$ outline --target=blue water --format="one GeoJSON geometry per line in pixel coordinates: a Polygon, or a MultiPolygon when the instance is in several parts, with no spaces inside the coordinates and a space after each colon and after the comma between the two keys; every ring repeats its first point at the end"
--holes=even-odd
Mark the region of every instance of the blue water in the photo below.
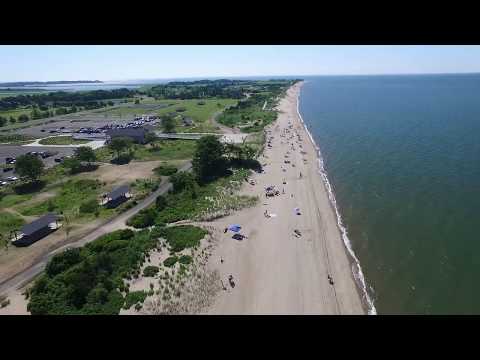
{"type": "Polygon", "coordinates": [[[335,193],[337,204],[354,250],[359,260],[378,314],[480,314],[480,240],[477,229],[480,218],[480,75],[431,75],[403,76],[339,76],[307,78],[300,97],[300,111],[322,154],[327,172],[335,193]]]}

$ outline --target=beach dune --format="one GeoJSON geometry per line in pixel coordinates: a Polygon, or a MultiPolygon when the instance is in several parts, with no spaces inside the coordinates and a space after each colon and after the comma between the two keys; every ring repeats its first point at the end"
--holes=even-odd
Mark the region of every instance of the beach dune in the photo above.
{"type": "Polygon", "coordinates": [[[316,149],[302,124],[297,111],[297,104],[301,83],[297,83],[289,89],[279,105],[280,114],[277,120],[267,131],[267,141],[271,136],[271,147],[267,147],[259,160],[264,166],[265,173],[252,175],[255,185],[245,183],[242,192],[249,195],[258,195],[260,200],[257,206],[239,211],[230,216],[213,222],[218,230],[219,244],[212,255],[209,266],[219,271],[225,286],[207,312],[211,314],[366,314],[366,308],[359,289],[353,278],[352,264],[342,239],[335,212],[329,200],[327,191],[320,175],[316,149]],[[247,238],[240,241],[233,239],[231,233],[221,231],[230,224],[240,224],[247,238]],[[280,195],[266,198],[264,188],[274,185],[280,195]],[[234,287],[229,285],[228,276],[233,276],[234,287]],[[295,229],[299,231],[300,236],[294,234],[295,229]],[[265,213],[274,215],[268,218],[265,213]]]}

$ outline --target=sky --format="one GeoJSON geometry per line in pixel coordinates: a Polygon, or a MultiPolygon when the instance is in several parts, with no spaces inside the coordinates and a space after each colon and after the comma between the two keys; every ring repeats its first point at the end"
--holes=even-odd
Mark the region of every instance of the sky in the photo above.
{"type": "Polygon", "coordinates": [[[0,45],[0,82],[21,81],[96,80],[106,81],[203,77],[221,77],[307,75],[346,75],[387,74],[448,73],[459,73],[480,72],[480,46],[360,46],[336,46],[298,45],[288,46],[246,45],[212,46],[208,45],[176,46],[157,45],[145,46],[128,45],[117,46],[109,45],[81,46],[77,45],[61,46],[25,45],[20,46],[0,45]]]}

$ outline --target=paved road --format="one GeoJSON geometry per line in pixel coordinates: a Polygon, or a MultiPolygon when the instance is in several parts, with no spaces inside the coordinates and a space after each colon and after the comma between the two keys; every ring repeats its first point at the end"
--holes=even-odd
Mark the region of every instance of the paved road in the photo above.
{"type": "Polygon", "coordinates": [[[159,131],[155,131],[155,134],[160,138],[181,139],[192,140],[196,140],[201,138],[202,136],[211,135],[219,136],[221,142],[228,143],[242,143],[249,134],[231,133],[226,134],[210,133],[163,133],[159,131]]]}
{"type": "MultiPolygon", "coordinates": [[[[165,193],[172,187],[171,183],[167,181],[161,185],[157,190],[144,199],[139,204],[115,217],[80,239],[76,241],[60,247],[46,254],[41,258],[35,264],[0,284],[0,294],[7,293],[20,288],[28,283],[43,271],[47,263],[55,254],[60,252],[69,248],[80,247],[90,242],[107,233],[126,227],[126,221],[141,210],[149,206],[156,200],[157,196],[165,193]]],[[[189,171],[191,168],[191,163],[189,162],[179,169],[181,171],[189,171]]]]}

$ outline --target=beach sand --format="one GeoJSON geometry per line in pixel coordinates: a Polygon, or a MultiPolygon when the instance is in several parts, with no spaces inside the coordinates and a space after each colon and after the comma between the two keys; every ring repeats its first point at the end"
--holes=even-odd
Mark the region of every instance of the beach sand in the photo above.
{"type": "Polygon", "coordinates": [[[247,238],[239,241],[232,238],[232,233],[220,231],[219,243],[211,256],[208,266],[219,271],[221,278],[227,289],[220,292],[214,303],[206,312],[210,314],[366,314],[367,310],[353,276],[352,263],[342,239],[334,209],[329,200],[327,191],[320,175],[316,149],[302,124],[297,111],[298,95],[302,84],[298,83],[289,89],[286,97],[281,100],[278,107],[280,113],[276,122],[267,129],[267,141],[272,135],[271,148],[267,147],[259,160],[264,166],[265,173],[252,175],[256,185],[245,184],[241,192],[250,195],[258,195],[261,199],[257,206],[239,211],[232,215],[210,223],[220,230],[231,224],[240,224],[247,238]],[[266,198],[264,188],[273,184],[281,193],[277,196],[266,198]],[[235,287],[231,287],[228,281],[229,274],[233,276],[235,287]],[[301,231],[301,237],[294,236],[295,228],[301,231]],[[277,216],[266,218],[264,211],[277,216]],[[328,275],[332,276],[334,284],[330,284],[328,275]],[[296,214],[295,208],[300,208],[300,215],[296,214]],[[291,160],[289,165],[283,160],[291,160]]]}

